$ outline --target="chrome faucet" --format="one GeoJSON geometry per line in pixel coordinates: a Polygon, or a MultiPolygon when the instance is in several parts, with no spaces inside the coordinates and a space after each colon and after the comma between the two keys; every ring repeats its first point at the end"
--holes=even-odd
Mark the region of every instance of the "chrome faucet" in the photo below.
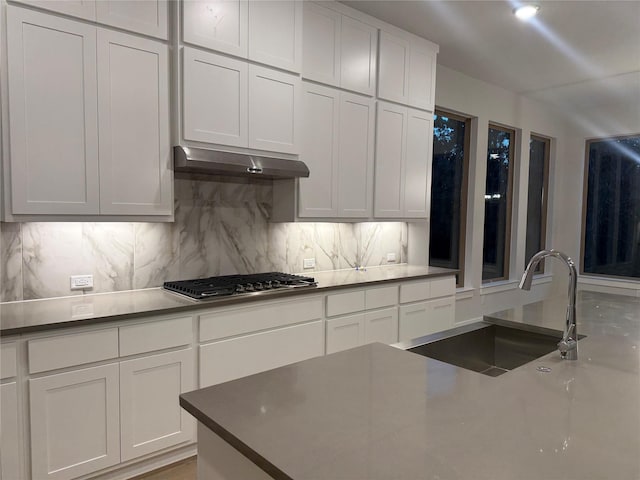
{"type": "Polygon", "coordinates": [[[568,360],[577,360],[578,356],[578,339],[576,319],[576,309],[577,271],[574,261],[564,253],[552,249],[550,250],[543,250],[537,253],[532,257],[527,266],[518,287],[524,290],[530,290],[532,282],[534,271],[541,260],[547,257],[552,257],[560,259],[569,269],[570,278],[569,291],[568,289],[569,302],[566,313],[566,323],[562,339],[558,344],[558,348],[562,358],[568,360]]]}

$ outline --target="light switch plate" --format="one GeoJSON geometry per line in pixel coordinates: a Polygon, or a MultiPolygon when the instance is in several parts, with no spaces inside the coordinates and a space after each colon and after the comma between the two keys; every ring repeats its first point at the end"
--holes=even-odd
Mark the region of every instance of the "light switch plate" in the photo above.
{"type": "Polygon", "coordinates": [[[315,258],[305,258],[307,259],[303,259],[303,267],[304,269],[313,268],[315,267],[315,258]]]}
{"type": "Polygon", "coordinates": [[[388,263],[392,263],[396,262],[396,255],[393,251],[392,253],[387,253],[387,261],[388,263]]]}

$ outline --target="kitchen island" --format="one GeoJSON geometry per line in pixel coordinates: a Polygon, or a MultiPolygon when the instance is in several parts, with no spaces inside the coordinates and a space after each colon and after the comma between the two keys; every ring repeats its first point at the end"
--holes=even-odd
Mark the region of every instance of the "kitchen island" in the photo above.
{"type": "MultiPolygon", "coordinates": [[[[640,302],[637,298],[582,292],[578,296],[578,331],[588,336],[580,341],[578,361],[562,361],[556,351],[499,377],[493,378],[384,345],[373,344],[317,358],[181,395],[181,405],[199,420],[199,442],[204,446],[199,458],[207,478],[237,478],[238,468],[244,468],[242,477],[308,480],[325,479],[519,479],[639,479],[640,473],[640,302]],[[207,446],[216,453],[216,447],[227,448],[213,460],[205,458],[207,446]],[[551,368],[548,373],[537,370],[540,365],[551,368]]],[[[493,318],[562,329],[566,300],[561,297],[498,313],[493,318]]]]}

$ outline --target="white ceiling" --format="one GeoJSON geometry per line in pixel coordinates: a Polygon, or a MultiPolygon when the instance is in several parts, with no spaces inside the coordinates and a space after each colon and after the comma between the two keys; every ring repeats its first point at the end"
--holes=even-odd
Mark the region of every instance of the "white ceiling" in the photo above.
{"type": "Polygon", "coordinates": [[[613,102],[635,102],[640,106],[640,0],[574,1],[538,1],[540,12],[533,22],[526,23],[518,20],[512,14],[515,2],[478,0],[472,1],[438,1],[416,0],[377,1],[355,0],[342,3],[437,43],[440,47],[438,63],[471,76],[524,95],[561,106],[575,109],[592,108],[613,102]]]}

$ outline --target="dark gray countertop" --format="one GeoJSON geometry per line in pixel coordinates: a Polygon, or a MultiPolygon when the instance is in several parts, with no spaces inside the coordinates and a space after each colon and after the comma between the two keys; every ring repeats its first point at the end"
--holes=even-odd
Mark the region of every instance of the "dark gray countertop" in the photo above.
{"type": "Polygon", "coordinates": [[[319,285],[315,288],[284,289],[254,294],[236,295],[203,302],[189,299],[160,288],[99,294],[91,294],[49,299],[17,302],[0,303],[0,336],[5,336],[59,328],[133,318],[150,314],[168,314],[199,309],[233,305],[297,295],[303,295],[324,292],[331,290],[390,282],[451,275],[458,271],[443,268],[418,266],[402,264],[389,266],[374,267],[358,270],[354,269],[307,273],[314,277],[319,285]]]}
{"type": "MultiPolygon", "coordinates": [[[[579,328],[589,336],[580,341],[579,361],[562,361],[556,351],[495,379],[381,344],[373,344],[283,367],[182,395],[181,406],[276,478],[303,480],[341,480],[435,479],[468,480],[615,479],[636,480],[640,477],[640,299],[602,294],[580,293],[578,305],[579,328]],[[541,364],[552,368],[545,374],[535,368],[541,364]]],[[[559,329],[563,327],[566,299],[558,298],[499,313],[494,317],[559,329]]]]}

